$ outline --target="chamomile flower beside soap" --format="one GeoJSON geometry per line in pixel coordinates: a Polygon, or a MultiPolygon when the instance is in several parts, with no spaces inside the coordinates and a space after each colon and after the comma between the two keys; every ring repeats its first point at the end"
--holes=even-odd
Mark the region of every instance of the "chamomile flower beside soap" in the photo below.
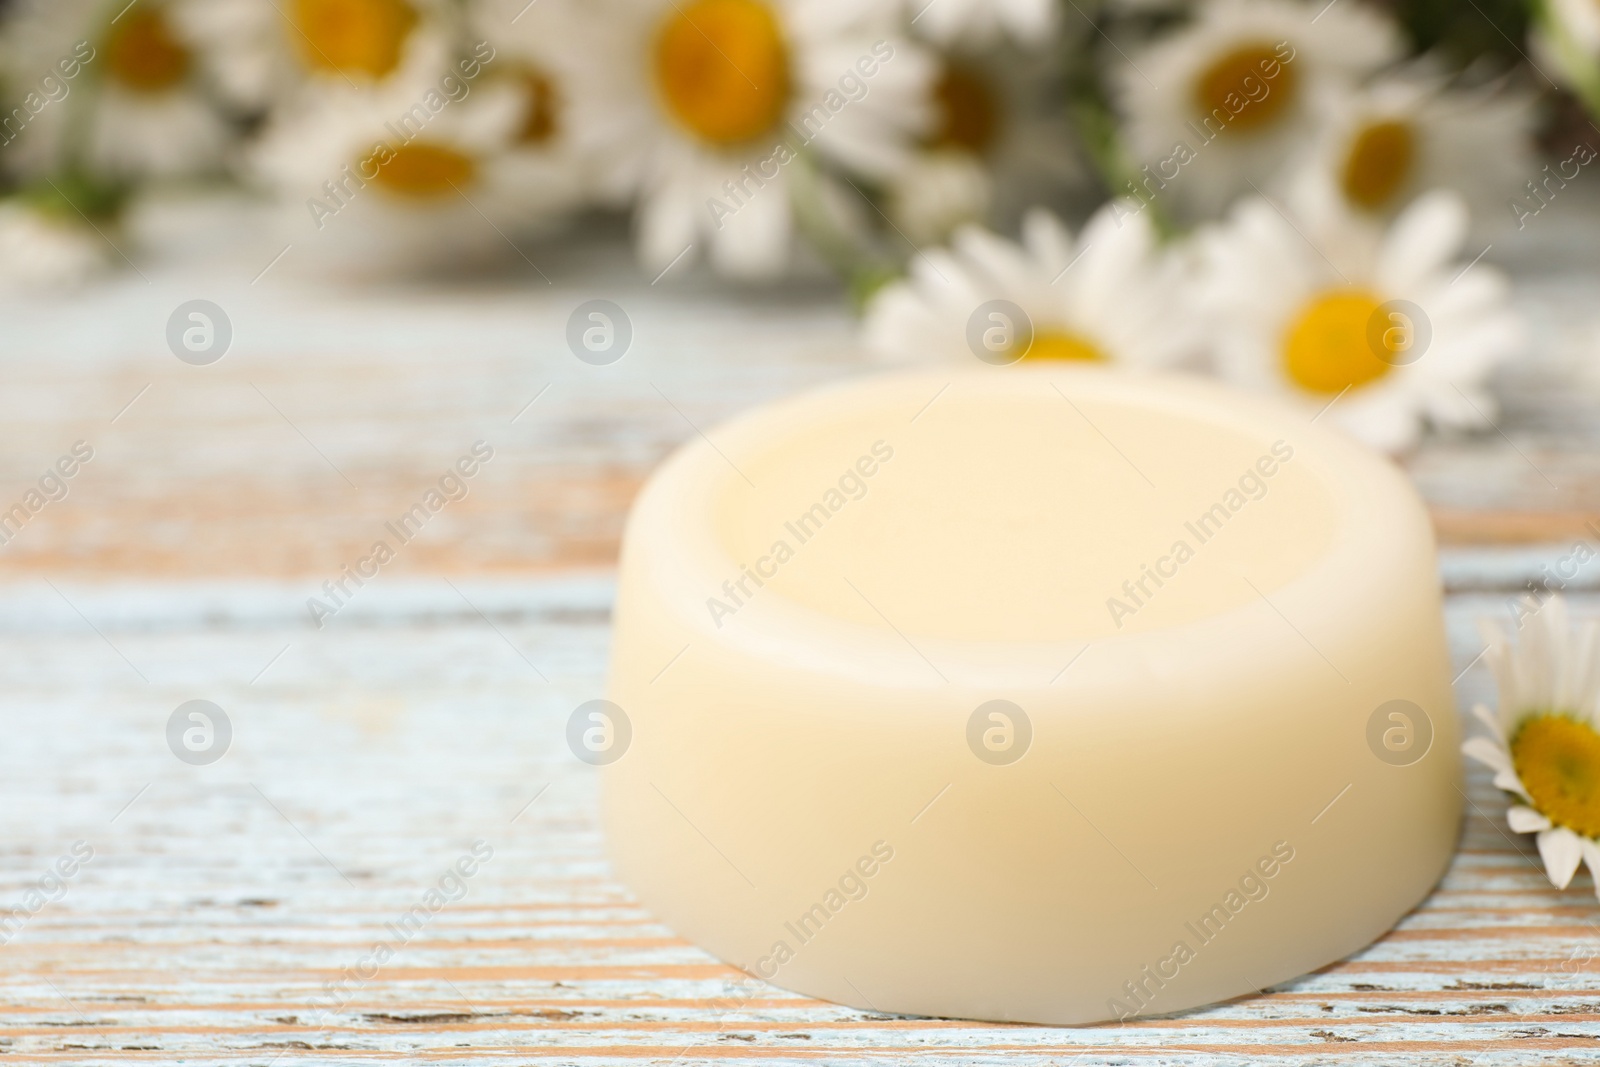
{"type": "Polygon", "coordinates": [[[1565,889],[1581,864],[1587,864],[1600,897],[1600,624],[1592,620],[1574,625],[1561,595],[1541,602],[1529,600],[1519,636],[1492,629],[1485,657],[1496,677],[1499,699],[1497,711],[1478,704],[1473,713],[1489,732],[1470,739],[1462,745],[1465,754],[1494,771],[1494,784],[1506,792],[1513,801],[1506,818],[1513,832],[1537,834],[1537,845],[1551,883],[1565,889]]]}
{"type": "Polygon", "coordinates": [[[974,316],[990,301],[1005,301],[1022,311],[1028,323],[998,322],[999,328],[1012,330],[1011,344],[1027,343],[1018,352],[997,354],[1000,363],[1018,360],[1104,362],[1148,368],[1172,367],[1192,355],[1200,338],[1188,328],[1192,318],[1178,312],[1174,303],[1185,295],[1179,284],[1180,266],[1161,249],[1149,217],[1132,204],[1116,202],[1099,211],[1076,238],[1057,217],[1039,210],[1024,219],[1022,243],[1014,243],[973,225],[957,232],[949,249],[932,249],[912,264],[910,278],[881,290],[869,307],[864,326],[865,344],[882,356],[901,363],[938,362],[971,365],[977,362],[970,335],[974,316]]]}
{"type": "Polygon", "coordinates": [[[12,19],[5,63],[6,72],[36,82],[68,55],[82,67],[61,99],[41,108],[11,144],[10,137],[18,112],[10,113],[4,167],[32,176],[49,176],[65,170],[90,171],[109,181],[124,182],[194,177],[218,170],[231,136],[226,118],[215,104],[216,86],[205,63],[201,41],[190,30],[187,17],[199,0],[149,0],[119,13],[98,0],[56,0],[23,8],[12,19]]]}
{"type": "Polygon", "coordinates": [[[1191,21],[1134,55],[1117,71],[1118,97],[1126,119],[1125,138],[1135,161],[1167,175],[1176,156],[1185,174],[1164,191],[1192,219],[1216,214],[1238,197],[1258,188],[1315,139],[1319,126],[1318,102],[1329,94],[1340,94],[1400,55],[1401,43],[1396,27],[1364,4],[1333,4],[1323,9],[1293,0],[1218,0],[1194,6],[1191,21]]]}
{"type": "Polygon", "coordinates": [[[189,31],[205,43],[205,54],[219,84],[234,101],[246,107],[264,108],[341,91],[383,90],[397,86],[421,87],[448,64],[456,23],[454,5],[444,0],[193,0],[184,20],[189,31]]]}
{"type": "Polygon", "coordinates": [[[1389,226],[1345,211],[1295,219],[1282,205],[1258,196],[1239,203],[1225,222],[1200,235],[1203,271],[1196,285],[1208,322],[1212,358],[1217,375],[1246,388],[1276,393],[1306,409],[1309,418],[1326,409],[1328,419],[1369,444],[1392,452],[1412,447],[1426,428],[1467,429],[1487,427],[1496,409],[1485,382],[1494,365],[1521,350],[1524,326],[1509,300],[1509,283],[1497,269],[1464,256],[1468,215],[1460,196],[1438,190],[1415,200],[1389,226]]]}
{"type": "Polygon", "coordinates": [[[929,56],[899,32],[882,4],[845,5],[814,0],[617,0],[617,38],[603,56],[628,135],[608,166],[636,179],[638,252],[649,271],[704,257],[721,273],[750,277],[773,277],[788,267],[795,233],[792,166],[822,164],[839,167],[849,176],[885,179],[910,163],[916,139],[932,120],[927,89],[935,72],[929,56]]]}
{"type": "Polygon", "coordinates": [[[1420,70],[1380,77],[1363,86],[1330,95],[1322,102],[1323,115],[1318,134],[1298,166],[1286,167],[1284,184],[1302,214],[1316,215],[1329,205],[1390,220],[1417,197],[1434,189],[1449,188],[1463,195],[1477,222],[1504,223],[1506,197],[1540,169],[1533,161],[1531,133],[1534,114],[1528,94],[1492,86],[1467,89],[1448,87],[1437,74],[1420,70]]]}

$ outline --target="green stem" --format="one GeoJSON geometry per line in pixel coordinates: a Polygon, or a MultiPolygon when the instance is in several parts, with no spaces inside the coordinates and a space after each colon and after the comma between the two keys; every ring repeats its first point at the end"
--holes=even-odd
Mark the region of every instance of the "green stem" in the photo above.
{"type": "Polygon", "coordinates": [[[1140,172],[1123,143],[1117,118],[1106,93],[1093,44],[1104,30],[1097,20],[1093,33],[1086,34],[1069,47],[1067,59],[1068,80],[1067,105],[1083,146],[1110,198],[1134,196],[1143,202],[1163,240],[1175,237],[1180,231],[1157,199],[1136,197],[1140,172]]]}

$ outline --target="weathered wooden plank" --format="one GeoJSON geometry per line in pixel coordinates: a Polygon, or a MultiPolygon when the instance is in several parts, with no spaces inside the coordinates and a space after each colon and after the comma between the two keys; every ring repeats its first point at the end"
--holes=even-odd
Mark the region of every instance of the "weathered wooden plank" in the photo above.
{"type": "MultiPolygon", "coordinates": [[[[837,294],[819,285],[768,296],[628,281],[615,245],[538,256],[552,277],[450,290],[342,290],[224,265],[205,278],[155,265],[73,300],[0,298],[0,508],[9,507],[74,440],[92,442],[96,458],[0,552],[0,724],[0,907],[18,899],[75,840],[92,842],[95,858],[0,949],[0,1054],[19,1062],[366,1063],[376,1061],[1092,1063],[1600,1063],[1600,912],[1584,875],[1566,892],[1547,886],[1528,841],[1503,831],[1503,800],[1474,772],[1460,852],[1438,890],[1390,935],[1352,958],[1262,994],[1186,1015],[1096,1028],[1005,1027],[854,1012],[756,984],[673,937],[610,879],[595,814],[594,776],[563,749],[564,716],[602,686],[614,556],[625,508],[646,472],[673,446],[747,405],[865,369],[837,294]],[[480,439],[496,456],[383,574],[319,631],[303,603],[480,439]],[[496,850],[457,900],[331,1011],[320,998],[478,837],[496,850]],[[161,341],[165,310],[197,295],[222,302],[236,322],[235,350],[211,368],[179,364],[161,341]],[[564,350],[567,313],[595,295],[620,301],[636,324],[636,347],[617,366],[588,367],[564,350]],[[228,757],[209,768],[180,764],[165,747],[166,716],[193,697],[223,704],[237,731],[228,757]]],[[[1476,618],[1508,618],[1517,589],[1595,538],[1600,472],[1591,276],[1552,273],[1524,243],[1520,299],[1535,320],[1533,356],[1499,376],[1499,433],[1433,442],[1407,461],[1447,542],[1526,545],[1448,552],[1442,565],[1462,704],[1489,697],[1476,618]]],[[[1571,576],[1585,611],[1599,611],[1600,564],[1571,576]]]]}
{"type": "MultiPolygon", "coordinates": [[[[11,654],[0,662],[0,842],[0,904],[15,898],[77,839],[93,842],[95,858],[0,951],[0,1053],[17,1062],[91,1064],[188,1060],[228,1064],[826,1062],[1088,1064],[1571,1063],[1600,1061],[1600,908],[1584,875],[1566,892],[1549,888],[1526,841],[1503,832],[1503,799],[1474,771],[1461,851],[1437,892],[1387,937],[1352,958],[1252,998],[1121,1027],[1045,1028],[915,1019],[852,1011],[754,983],[672,936],[610,879],[595,813],[595,775],[565,752],[561,726],[571,706],[599,692],[606,652],[610,576],[376,582],[320,632],[303,617],[305,586],[264,583],[101,585],[65,579],[11,586],[0,595],[0,628],[11,654]],[[495,849],[466,892],[332,1010],[319,996],[479,837],[495,849]],[[177,702],[199,696],[223,705],[237,731],[227,758],[207,768],[180,764],[165,747],[164,721],[177,702]]],[[[1473,618],[1504,607],[1528,562],[1464,552],[1445,559],[1450,605],[1454,660],[1465,669],[1480,649],[1473,618]]],[[[1461,678],[1465,698],[1486,688],[1481,662],[1461,678]]],[[[1600,596],[1584,593],[1579,610],[1600,614],[1600,596]]]]}
{"type": "MultiPolygon", "coordinates": [[[[257,264],[223,266],[206,275],[156,265],[70,297],[0,295],[0,508],[10,507],[75,440],[96,449],[66,498],[45,508],[0,553],[0,573],[50,572],[110,576],[295,576],[330,574],[366,550],[384,523],[410,507],[475,440],[493,444],[496,457],[471,484],[471,494],[442,513],[394,565],[400,573],[526,572],[613,563],[625,510],[645,475],[670,449],[747,406],[869,369],[840,294],[825,285],[793,285],[773,294],[641,280],[615,242],[545,261],[548,284],[534,275],[453,288],[337,288],[278,270],[252,286],[257,264]],[[234,323],[233,349],[211,367],[182,364],[165,348],[166,315],[196,296],[221,304],[234,323]],[[597,296],[617,301],[631,318],[635,336],[626,357],[609,367],[583,364],[567,349],[566,321],[579,304],[597,296]]],[[[1535,350],[1495,378],[1504,409],[1496,431],[1432,442],[1404,462],[1432,507],[1442,539],[1454,543],[1536,543],[1595,536],[1585,525],[1600,516],[1600,377],[1595,370],[1594,273],[1562,272],[1530,253],[1518,296],[1535,324],[1535,350]]]]}

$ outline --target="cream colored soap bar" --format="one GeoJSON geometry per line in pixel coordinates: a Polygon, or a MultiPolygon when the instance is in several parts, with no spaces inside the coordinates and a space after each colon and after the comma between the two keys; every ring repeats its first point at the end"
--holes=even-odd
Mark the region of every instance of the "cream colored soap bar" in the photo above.
{"type": "Polygon", "coordinates": [[[1343,958],[1380,935],[1429,891],[1449,861],[1459,820],[1457,737],[1430,524],[1415,494],[1395,467],[1294,412],[1193,381],[1021,365],[955,374],[882,376],[753,411],[682,449],[654,475],[633,510],[623,548],[611,684],[619,743],[604,769],[605,818],[616,868],[647,906],[682,935],[744,971],[801,993],[884,1012],[1067,1024],[1165,1013],[1251,992],[1343,958]]]}

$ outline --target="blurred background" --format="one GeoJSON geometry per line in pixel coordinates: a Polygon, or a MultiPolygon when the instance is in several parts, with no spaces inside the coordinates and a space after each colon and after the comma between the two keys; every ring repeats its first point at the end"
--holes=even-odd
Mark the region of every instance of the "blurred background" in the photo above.
{"type": "Polygon", "coordinates": [[[1449,536],[1529,539],[1577,532],[1593,474],[1583,456],[1513,437],[1587,426],[1596,385],[1596,320],[1589,306],[1599,198],[1588,167],[1600,145],[1600,15],[1576,0],[1415,2],[960,0],[694,0],[134,0],[10,1],[0,20],[0,301],[5,305],[6,456],[23,480],[79,419],[140,442],[86,471],[87,491],[50,506],[5,560],[98,572],[301,574],[346,558],[352,524],[422,477],[433,451],[513,414],[548,386],[538,408],[495,431],[519,445],[461,511],[450,564],[512,569],[611,561],[623,509],[641,473],[673,443],[753,400],[877,362],[965,364],[978,305],[999,298],[1020,315],[1005,358],[1070,358],[1207,374],[1304,404],[1410,464],[1449,536]]]}
{"type": "MultiPolygon", "coordinates": [[[[578,1048],[595,1061],[719,1046],[784,1049],[802,1032],[816,1050],[915,1049],[902,1023],[735,985],[742,976],[672,937],[609,878],[594,810],[594,774],[562,740],[571,710],[603,692],[613,568],[628,503],[659,460],[752,404],[877,368],[1063,359],[1208,376],[1297,405],[1396,457],[1426,498],[1440,541],[1462,700],[1488,692],[1474,621],[1529,588],[1591,589],[1600,545],[1600,9],[1587,0],[154,0],[10,0],[0,5],[0,709],[0,869],[15,896],[82,839],[96,857],[7,943],[5,1048],[81,1063],[204,1053],[224,1061],[465,1054],[457,1045],[578,1048]],[[481,838],[497,851],[465,895],[389,965],[359,965],[389,923],[481,838]],[[372,546],[421,502],[428,523],[373,568],[372,546]],[[178,740],[196,699],[216,728],[200,757],[178,740]],[[327,985],[360,966],[347,997],[327,985]]],[[[1539,998],[1547,972],[1455,927],[1386,946],[1251,1010],[1257,1030],[1192,1030],[1218,1047],[1341,1049],[1307,1033],[1366,1033],[1359,998],[1420,958],[1441,961],[1416,1009],[1472,1017],[1435,1051],[1517,1046],[1522,994],[1480,1011],[1472,991],[1515,970],[1539,998]]],[[[1573,906],[1590,891],[1556,892],[1479,811],[1449,889],[1484,907],[1573,906]]],[[[1085,1035],[970,1027],[947,1038],[966,1051],[1055,1063],[1085,1035]]],[[[1584,935],[1528,928],[1540,958],[1561,958],[1584,935]]],[[[1133,1029],[1121,1039],[1154,1051],[1172,1032],[1133,1029]]],[[[1472,795],[1499,817],[1486,776],[1472,795]]]]}
{"type": "Polygon", "coordinates": [[[1597,322],[1588,305],[1600,200],[1589,166],[1600,146],[1600,16],[1579,0],[1092,2],[1065,0],[160,0],[6,2],[0,24],[0,303],[5,307],[9,458],[37,466],[41,418],[165,422],[164,443],[122,472],[104,458],[85,477],[146,510],[110,544],[76,498],[51,507],[9,556],[90,570],[239,571],[232,538],[252,531],[251,572],[284,576],[345,557],[340,526],[416,480],[425,457],[473,420],[507,418],[548,385],[540,407],[499,432],[523,446],[477,496],[506,492],[449,550],[493,568],[609,562],[631,487],[669,445],[753,400],[854,369],[893,364],[1065,358],[1210,375],[1304,405],[1410,465],[1448,531],[1462,508],[1482,510],[1458,536],[1531,538],[1577,531],[1593,472],[1569,449],[1533,462],[1542,429],[1578,432],[1594,408],[1597,322]],[[280,433],[303,453],[240,470],[280,433]],[[998,299],[1007,311],[999,335],[982,328],[998,299]]]}

